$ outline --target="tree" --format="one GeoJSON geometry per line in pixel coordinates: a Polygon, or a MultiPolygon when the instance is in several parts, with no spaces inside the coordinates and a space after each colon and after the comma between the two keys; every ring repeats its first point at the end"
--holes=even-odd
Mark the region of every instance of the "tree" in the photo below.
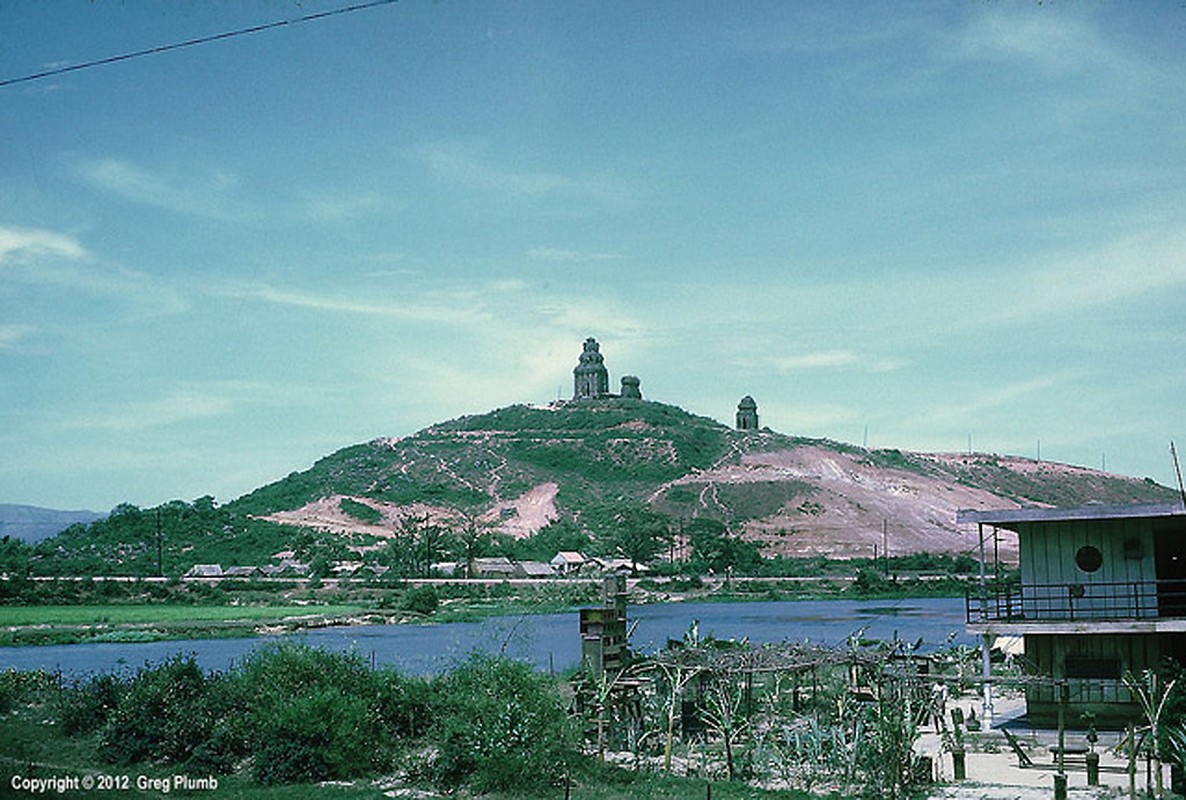
{"type": "Polygon", "coordinates": [[[400,577],[428,577],[432,566],[445,551],[447,532],[445,528],[432,522],[426,515],[409,515],[401,519],[395,537],[388,541],[382,558],[400,577]]]}
{"type": "Polygon", "coordinates": [[[464,565],[464,574],[466,578],[471,577],[474,559],[485,555],[490,546],[491,533],[488,526],[479,522],[474,515],[466,514],[464,518],[464,523],[460,531],[456,534],[453,549],[457,561],[464,565]]]}
{"type": "Polygon", "coordinates": [[[715,520],[701,518],[692,521],[687,527],[692,553],[692,562],[702,570],[707,570],[717,573],[724,573],[731,569],[746,572],[752,571],[760,565],[762,560],[757,546],[751,542],[730,535],[725,525],[715,520]]]}
{"type": "Polygon", "coordinates": [[[610,540],[617,551],[630,560],[633,566],[652,560],[664,549],[670,529],[670,519],[664,515],[641,506],[624,506],[617,509],[612,518],[612,529],[610,540]]]}
{"type": "Polygon", "coordinates": [[[529,537],[508,543],[510,554],[521,560],[531,560],[548,561],[560,551],[570,551],[579,552],[586,551],[590,544],[590,536],[569,519],[556,519],[529,537]]]}

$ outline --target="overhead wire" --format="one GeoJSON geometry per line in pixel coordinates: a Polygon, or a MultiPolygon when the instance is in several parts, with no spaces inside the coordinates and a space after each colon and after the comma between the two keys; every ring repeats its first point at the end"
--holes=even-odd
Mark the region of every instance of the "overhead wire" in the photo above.
{"type": "Polygon", "coordinates": [[[340,15],[366,10],[380,6],[393,4],[399,0],[368,0],[368,2],[358,3],[325,11],[308,14],[296,18],[280,20],[139,50],[76,64],[70,64],[18,77],[0,80],[0,88],[100,66],[108,65],[138,58],[261,32],[277,28],[316,21],[340,15]]]}

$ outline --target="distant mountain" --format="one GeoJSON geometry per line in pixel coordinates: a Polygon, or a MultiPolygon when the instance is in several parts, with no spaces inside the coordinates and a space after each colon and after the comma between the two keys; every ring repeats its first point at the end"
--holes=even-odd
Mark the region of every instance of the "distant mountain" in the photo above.
{"type": "Polygon", "coordinates": [[[0,504],[0,537],[7,536],[27,542],[34,543],[53,536],[76,523],[87,524],[106,517],[106,514],[90,511],[64,511],[25,505],[0,504]]]}
{"type": "MultiPolygon", "coordinates": [[[[766,554],[868,556],[888,545],[891,554],[970,551],[977,546],[972,533],[956,526],[956,509],[1176,500],[1177,493],[1156,483],[1073,466],[991,454],[928,454],[863,448],[827,440],[805,439],[768,430],[740,431],[668,404],[612,398],[541,406],[513,406],[434,425],[411,436],[350,446],[228,505],[228,509],[291,526],[331,533],[389,535],[409,512],[447,520],[465,513],[514,536],[525,536],[560,518],[595,532],[607,509],[622,504],[643,505],[680,523],[702,516],[724,521],[735,532],[761,545],[766,554]]],[[[1015,551],[1015,541],[1004,537],[999,544],[1003,556],[1015,551]]]]}

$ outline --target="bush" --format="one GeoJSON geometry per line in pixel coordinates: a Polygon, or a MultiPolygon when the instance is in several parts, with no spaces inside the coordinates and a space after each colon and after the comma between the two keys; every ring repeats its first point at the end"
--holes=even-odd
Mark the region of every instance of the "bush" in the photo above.
{"type": "Polygon", "coordinates": [[[575,731],[561,705],[555,682],[546,676],[535,673],[524,663],[484,656],[476,656],[437,682],[438,716],[435,732],[440,748],[430,772],[440,786],[451,790],[467,783],[477,792],[505,790],[526,791],[560,783],[577,753],[575,731]]]}
{"type": "Polygon", "coordinates": [[[374,524],[379,524],[382,520],[382,513],[377,509],[367,504],[359,502],[350,498],[344,497],[339,502],[340,510],[350,516],[363,522],[374,524]]]}
{"type": "Polygon", "coordinates": [[[427,713],[420,710],[413,692],[400,692],[398,675],[371,671],[357,654],[328,652],[297,644],[279,644],[254,653],[231,675],[246,711],[232,737],[243,753],[254,753],[254,775],[260,783],[271,784],[352,778],[388,763],[400,731],[422,728],[427,713]]]}
{"type": "Polygon", "coordinates": [[[404,595],[402,607],[409,611],[426,616],[432,615],[439,607],[439,599],[436,589],[431,585],[423,585],[411,589],[404,595]]]}
{"type": "Polygon", "coordinates": [[[850,587],[851,591],[859,595],[876,595],[886,593],[896,588],[895,584],[879,572],[873,569],[859,568],[850,587]]]}
{"type": "Polygon", "coordinates": [[[18,700],[19,694],[15,671],[10,670],[0,675],[0,716],[7,715],[15,706],[18,700]]]}
{"type": "Polygon", "coordinates": [[[371,714],[367,700],[351,693],[351,687],[318,686],[280,703],[270,703],[256,710],[253,740],[255,753],[254,776],[262,784],[296,783],[355,777],[372,769],[376,746],[384,739],[376,715],[371,714]]]}
{"type": "Polygon", "coordinates": [[[114,676],[109,674],[94,677],[84,683],[75,683],[69,691],[62,693],[57,711],[58,721],[65,735],[88,734],[100,729],[106,724],[113,711],[117,708],[126,688],[122,682],[114,676]]]}
{"type": "Polygon", "coordinates": [[[167,763],[182,763],[189,759],[198,745],[207,740],[212,732],[214,719],[220,716],[222,709],[208,709],[206,701],[207,679],[192,655],[184,656],[179,655],[155,667],[145,667],[138,672],[103,726],[99,747],[100,757],[119,766],[151,759],[167,763]]]}

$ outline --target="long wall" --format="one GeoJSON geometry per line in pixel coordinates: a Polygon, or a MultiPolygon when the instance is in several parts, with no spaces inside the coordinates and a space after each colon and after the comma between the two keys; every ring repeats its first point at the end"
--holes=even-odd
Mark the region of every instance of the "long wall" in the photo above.
{"type": "Polygon", "coordinates": [[[1147,520],[1088,520],[1074,523],[1033,523],[1019,528],[1019,547],[1025,614],[1030,619],[1109,616],[1150,617],[1157,616],[1155,581],[1156,573],[1152,527],[1147,520]],[[1088,572],[1076,564],[1076,554],[1085,546],[1097,548],[1101,557],[1099,568],[1088,572]]]}

